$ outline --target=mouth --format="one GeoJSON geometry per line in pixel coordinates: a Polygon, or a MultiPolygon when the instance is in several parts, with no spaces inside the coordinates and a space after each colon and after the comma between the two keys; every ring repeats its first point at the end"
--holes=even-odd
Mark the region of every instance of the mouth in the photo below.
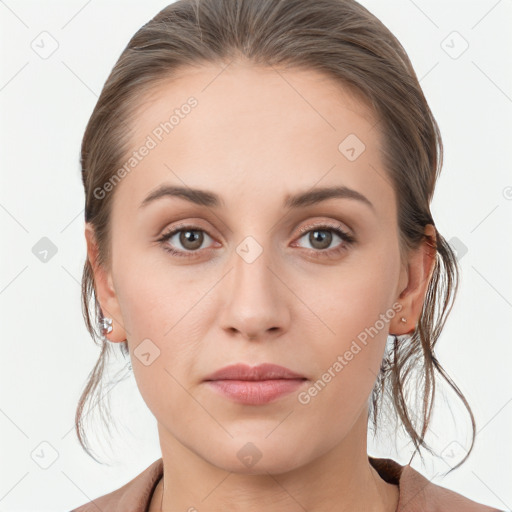
{"type": "Polygon", "coordinates": [[[247,405],[261,405],[276,401],[279,398],[289,394],[303,386],[309,380],[302,375],[282,366],[266,363],[253,367],[243,364],[230,365],[215,372],[204,381],[212,390],[237,403],[247,405]]]}

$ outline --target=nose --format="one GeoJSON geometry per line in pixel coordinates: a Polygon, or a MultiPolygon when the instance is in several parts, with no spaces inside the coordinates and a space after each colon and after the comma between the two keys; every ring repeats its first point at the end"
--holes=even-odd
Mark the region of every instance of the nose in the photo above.
{"type": "Polygon", "coordinates": [[[238,252],[234,251],[230,273],[224,277],[222,284],[222,295],[224,307],[220,308],[220,325],[231,336],[237,335],[248,340],[261,340],[279,336],[288,329],[290,314],[287,302],[293,295],[284,283],[280,275],[279,266],[272,265],[270,251],[262,250],[256,259],[247,258],[243,251],[238,252]]]}

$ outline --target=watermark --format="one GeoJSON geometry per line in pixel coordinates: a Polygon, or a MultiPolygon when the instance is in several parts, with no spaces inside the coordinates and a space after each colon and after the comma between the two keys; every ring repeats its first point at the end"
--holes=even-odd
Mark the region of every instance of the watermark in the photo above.
{"type": "Polygon", "coordinates": [[[150,338],[146,338],[136,346],[133,352],[135,357],[144,365],[147,366],[151,365],[160,355],[160,349],[150,338]]]}
{"type": "Polygon", "coordinates": [[[441,453],[441,457],[444,462],[453,468],[456,464],[455,460],[460,460],[467,455],[467,450],[461,445],[456,441],[452,441],[441,453]]]}
{"type": "Polygon", "coordinates": [[[59,48],[59,44],[57,40],[47,31],[43,31],[36,36],[32,41],[30,46],[35,53],[42,59],[47,59],[59,48]]]}
{"type": "Polygon", "coordinates": [[[457,31],[452,31],[446,38],[441,41],[440,45],[447,55],[453,59],[457,59],[468,49],[469,45],[468,41],[457,31]]]}
{"type": "Polygon", "coordinates": [[[335,361],[319,379],[305,391],[301,391],[297,396],[299,403],[306,405],[310,403],[312,397],[316,397],[336,375],[344,369],[349,363],[363,348],[358,344],[358,340],[365,347],[369,341],[369,337],[373,339],[379,332],[381,332],[403,307],[401,303],[396,302],[385,313],[381,313],[378,320],[376,320],[372,326],[366,328],[358,334],[357,339],[353,340],[349,349],[345,351],[343,355],[338,355],[335,361]]]}
{"type": "Polygon", "coordinates": [[[47,441],[41,441],[33,450],[30,455],[34,462],[42,469],[48,469],[59,457],[59,452],[47,441]]]}
{"type": "Polygon", "coordinates": [[[448,243],[454,251],[458,261],[460,261],[468,252],[468,248],[460,239],[456,237],[452,237],[448,242],[448,243]]]}
{"type": "Polygon", "coordinates": [[[175,127],[179,125],[182,120],[199,104],[195,97],[191,97],[179,108],[175,108],[172,115],[166,120],[157,125],[146,138],[144,142],[138,149],[134,150],[130,157],[124,163],[107,181],[102,187],[96,187],[93,192],[94,197],[100,200],[106,197],[106,194],[112,191],[117,184],[128,174],[163,140],[165,136],[172,132],[175,127]]]}
{"type": "Polygon", "coordinates": [[[48,237],[44,236],[32,247],[32,252],[42,263],[46,263],[52,259],[58,251],[57,247],[48,237]]]}
{"type": "Polygon", "coordinates": [[[338,149],[349,161],[353,162],[365,151],[366,147],[362,140],[355,134],[351,133],[339,144],[338,149]]]}
{"type": "Polygon", "coordinates": [[[262,457],[262,452],[251,442],[247,442],[237,453],[237,457],[245,466],[249,468],[255,465],[262,457]]]}
{"type": "Polygon", "coordinates": [[[512,186],[506,186],[503,190],[503,195],[506,200],[512,200],[512,186]]]}

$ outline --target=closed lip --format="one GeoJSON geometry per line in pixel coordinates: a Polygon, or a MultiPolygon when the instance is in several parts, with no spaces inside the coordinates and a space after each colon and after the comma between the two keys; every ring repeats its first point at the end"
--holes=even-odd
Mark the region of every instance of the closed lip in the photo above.
{"type": "Polygon", "coordinates": [[[306,380],[306,377],[287,368],[279,365],[268,363],[260,364],[256,366],[252,366],[242,363],[236,363],[222,368],[207,377],[204,381],[223,380],[238,380],[255,381],[264,380],[287,379],[301,379],[306,380]]]}

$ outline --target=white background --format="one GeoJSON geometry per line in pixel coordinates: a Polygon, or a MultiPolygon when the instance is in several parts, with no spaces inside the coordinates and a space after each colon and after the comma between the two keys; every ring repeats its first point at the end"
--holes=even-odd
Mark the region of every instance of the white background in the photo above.
{"type": "MultiPolygon", "coordinates": [[[[98,465],[82,451],[74,434],[74,414],[79,395],[100,351],[87,334],[80,310],[80,281],[85,255],[83,228],[83,194],[78,163],[81,137],[106,77],[133,33],[169,2],[152,0],[134,1],[69,0],[44,2],[0,0],[1,45],[0,96],[1,115],[0,178],[0,223],[2,236],[0,278],[1,343],[0,396],[0,511],[65,511],[122,486],[161,456],[155,421],[138,392],[132,376],[110,392],[113,414],[118,418],[119,432],[113,431],[115,442],[106,441],[99,457],[112,460],[112,467],[98,465]],[[59,43],[56,52],[43,60],[30,46],[45,30],[59,43]],[[42,237],[50,238],[58,252],[44,264],[31,251],[42,237]],[[57,458],[46,470],[39,465],[50,462],[53,453],[57,458]]],[[[509,510],[512,506],[512,410],[511,343],[512,295],[511,248],[512,190],[511,154],[512,82],[511,1],[366,0],[361,3],[381,19],[400,40],[410,56],[426,96],[440,126],[445,146],[445,164],[433,204],[434,218],[441,234],[468,251],[461,255],[462,281],[456,304],[436,349],[437,357],[469,401],[476,418],[478,432],[473,453],[463,466],[442,479],[449,466],[442,459],[425,456],[425,465],[416,457],[411,465],[436,483],[487,505],[509,510]],[[464,48],[464,39],[469,46],[458,58],[452,58],[464,48]]],[[[439,453],[469,447],[469,418],[455,394],[447,392],[452,404],[452,413],[439,400],[429,441],[439,453]]],[[[383,438],[374,443],[369,435],[369,453],[407,463],[412,445],[399,441],[396,454],[383,438]]]]}

